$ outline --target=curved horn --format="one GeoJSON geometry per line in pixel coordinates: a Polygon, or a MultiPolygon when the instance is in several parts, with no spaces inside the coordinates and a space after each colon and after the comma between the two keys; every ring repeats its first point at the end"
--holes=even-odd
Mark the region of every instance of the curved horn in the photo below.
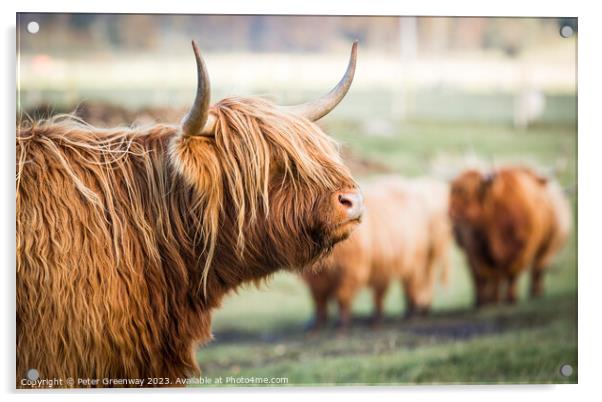
{"type": "Polygon", "coordinates": [[[357,46],[358,42],[356,39],[352,46],[351,53],[346,72],[343,77],[335,87],[327,94],[315,100],[299,105],[283,107],[286,111],[304,116],[311,121],[316,121],[326,115],[336,107],[348,92],[354,77],[357,55],[357,46]]]}
{"type": "Polygon", "coordinates": [[[210,83],[208,74],[205,65],[194,39],[192,45],[195,56],[197,68],[197,90],[194,102],[189,112],[183,119],[181,125],[184,134],[190,136],[207,134],[210,130],[207,129],[206,125],[208,118],[208,113],[210,98],[210,83]]]}

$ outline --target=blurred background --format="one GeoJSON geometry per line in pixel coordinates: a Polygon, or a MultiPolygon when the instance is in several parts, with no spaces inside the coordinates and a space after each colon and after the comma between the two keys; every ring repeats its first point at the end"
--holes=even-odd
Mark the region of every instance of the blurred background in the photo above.
{"type": "MultiPolygon", "coordinates": [[[[196,76],[190,39],[197,40],[211,76],[213,102],[227,96],[264,96],[282,105],[303,102],[329,91],[344,73],[352,40],[359,39],[358,65],[352,89],[340,105],[319,124],[342,143],[345,159],[360,182],[381,174],[397,173],[406,176],[433,176],[447,181],[468,166],[492,167],[510,163],[523,163],[557,177],[569,194],[576,217],[577,87],[577,20],[572,18],[514,18],[144,15],[82,14],[20,14],[17,23],[18,76],[18,114],[39,118],[58,113],[73,113],[98,126],[145,124],[158,121],[177,123],[193,100],[196,76]],[[32,35],[27,27],[33,20],[39,24],[39,31],[32,35]]],[[[576,296],[577,284],[576,238],[575,234],[546,276],[546,298],[534,302],[526,300],[526,277],[521,280],[521,302],[516,306],[494,307],[472,312],[472,286],[462,253],[454,249],[451,283],[436,290],[433,316],[405,322],[401,320],[404,304],[400,289],[393,285],[387,298],[385,326],[375,332],[366,324],[371,308],[371,294],[363,292],[354,305],[355,325],[343,335],[334,328],[309,336],[302,331],[313,310],[307,289],[295,275],[282,272],[260,288],[248,287],[227,298],[214,320],[214,341],[197,352],[204,376],[288,376],[290,384],[413,383],[577,382],[576,296]],[[575,370],[569,378],[560,375],[559,366],[570,363],[575,370]]]]}

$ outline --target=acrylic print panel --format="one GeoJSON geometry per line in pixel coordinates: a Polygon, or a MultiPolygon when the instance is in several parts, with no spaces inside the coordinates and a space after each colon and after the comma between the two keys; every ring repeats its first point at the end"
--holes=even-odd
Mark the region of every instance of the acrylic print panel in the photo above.
{"type": "Polygon", "coordinates": [[[577,156],[576,18],[513,18],[60,14],[17,14],[18,90],[16,146],[17,165],[16,192],[16,388],[107,387],[198,387],[538,383],[577,383],[577,346],[576,168],[577,156]]]}

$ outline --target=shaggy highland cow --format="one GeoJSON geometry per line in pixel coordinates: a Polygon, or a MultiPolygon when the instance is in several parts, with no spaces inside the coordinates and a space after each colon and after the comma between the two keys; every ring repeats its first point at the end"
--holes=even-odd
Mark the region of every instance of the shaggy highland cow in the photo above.
{"type": "Polygon", "coordinates": [[[374,324],[382,321],[384,297],[391,281],[399,280],[403,288],[407,304],[406,317],[427,313],[431,305],[437,268],[441,268],[442,280],[446,281],[449,266],[448,255],[451,242],[451,227],[447,216],[448,202],[448,189],[446,184],[430,179],[406,180],[394,177],[385,177],[363,188],[365,211],[362,223],[347,240],[337,244],[332,254],[318,264],[319,269],[309,270],[301,274],[309,286],[315,306],[315,316],[310,325],[311,330],[325,325],[329,300],[336,299],[339,309],[339,325],[344,328],[350,323],[350,312],[353,299],[361,288],[367,286],[372,289],[374,300],[374,324]]]}
{"type": "Polygon", "coordinates": [[[283,108],[255,98],[227,98],[210,107],[209,79],[202,59],[193,41],[198,73],[198,85],[195,103],[181,124],[129,129],[98,129],[67,117],[36,123],[18,130],[16,139],[17,165],[16,193],[17,297],[16,302],[17,376],[18,387],[33,385],[21,379],[34,367],[43,378],[146,379],[150,377],[162,379],[157,385],[177,385],[178,380],[200,373],[194,355],[197,346],[211,339],[211,311],[219,306],[224,295],[244,282],[262,280],[281,268],[299,269],[324,256],[338,242],[347,238],[361,217],[362,207],[357,185],[339,158],[337,146],[314,122],[331,111],[343,98],[352,83],[356,60],[356,42],[344,77],[328,95],[307,104],[283,108]]]}
{"type": "Polygon", "coordinates": [[[571,224],[570,206],[561,188],[557,183],[539,175],[532,170],[524,167],[506,167],[487,174],[474,170],[468,170],[455,179],[451,186],[450,213],[457,242],[465,251],[474,281],[476,293],[476,306],[500,302],[501,285],[506,284],[505,301],[513,303],[517,300],[516,281],[521,272],[531,268],[531,297],[541,296],[543,289],[543,274],[554,256],[567,240],[571,224]]]}

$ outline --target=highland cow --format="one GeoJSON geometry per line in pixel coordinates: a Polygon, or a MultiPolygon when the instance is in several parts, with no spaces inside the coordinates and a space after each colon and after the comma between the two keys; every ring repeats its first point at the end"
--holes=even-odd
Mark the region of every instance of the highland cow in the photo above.
{"type": "Polygon", "coordinates": [[[569,203],[558,184],[525,167],[506,167],[487,174],[474,170],[465,171],[455,179],[451,186],[450,213],[457,242],[465,252],[475,285],[477,307],[501,301],[502,285],[506,286],[505,301],[512,303],[517,300],[517,279],[524,270],[531,269],[530,297],[539,297],[543,292],[543,275],[553,258],[565,243],[569,234],[571,223],[571,215],[569,203]]]}
{"type": "Polygon", "coordinates": [[[377,324],[382,320],[384,298],[391,282],[397,280],[402,284],[406,302],[406,317],[427,313],[431,305],[436,274],[439,267],[442,280],[446,282],[449,268],[449,250],[451,242],[451,227],[447,216],[448,202],[448,189],[446,184],[430,179],[405,180],[394,176],[380,179],[363,189],[365,210],[363,221],[349,239],[338,244],[331,255],[320,262],[317,267],[303,273],[303,278],[309,286],[314,303],[315,315],[310,325],[311,330],[326,324],[328,303],[332,299],[337,300],[339,311],[339,325],[344,328],[350,324],[350,311],[353,300],[360,289],[367,286],[373,290],[374,304],[373,322],[377,324]]]}
{"type": "MultiPolygon", "coordinates": [[[[300,269],[326,255],[337,242],[347,238],[361,217],[362,207],[358,187],[339,157],[337,145],[314,122],[331,111],[347,93],[355,73],[356,42],[344,77],[330,93],[312,102],[297,106],[281,107],[257,98],[227,98],[210,107],[209,78],[194,41],[198,81],[195,103],[180,125],[156,125],[146,128],[120,129],[98,129],[70,118],[57,118],[20,127],[17,133],[16,225],[17,293],[16,303],[17,387],[35,385],[25,380],[28,369],[37,369],[41,378],[162,379],[157,383],[143,385],[178,385],[183,378],[199,374],[195,353],[196,346],[211,340],[211,312],[220,305],[223,296],[243,283],[266,278],[279,269],[300,269]]],[[[86,384],[62,382],[62,386],[90,386],[86,384]]]]}

